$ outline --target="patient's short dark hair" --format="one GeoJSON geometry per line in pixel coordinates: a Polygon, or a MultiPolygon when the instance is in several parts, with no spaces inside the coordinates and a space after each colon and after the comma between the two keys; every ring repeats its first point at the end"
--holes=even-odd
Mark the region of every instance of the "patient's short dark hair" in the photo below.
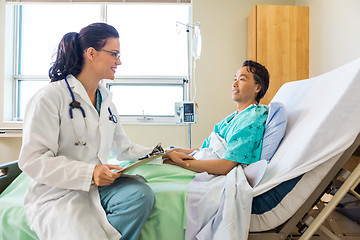
{"type": "Polygon", "coordinates": [[[251,60],[247,60],[243,63],[242,67],[247,67],[247,70],[252,73],[253,73],[256,83],[260,85],[261,87],[261,89],[256,98],[256,102],[257,100],[258,104],[261,99],[262,99],[266,92],[269,86],[269,79],[270,77],[268,71],[264,66],[257,62],[251,60]]]}

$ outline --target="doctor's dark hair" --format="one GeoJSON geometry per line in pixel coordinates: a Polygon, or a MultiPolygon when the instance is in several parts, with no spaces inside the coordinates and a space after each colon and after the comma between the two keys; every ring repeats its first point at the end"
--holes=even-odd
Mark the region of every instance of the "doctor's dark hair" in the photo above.
{"type": "Polygon", "coordinates": [[[270,78],[268,70],[262,65],[259,63],[251,60],[247,60],[243,63],[242,67],[247,67],[248,72],[252,72],[256,83],[260,85],[261,86],[261,90],[260,91],[257,95],[255,100],[259,103],[267,91],[269,86],[269,78],[270,78]]]}
{"type": "Polygon", "coordinates": [[[52,82],[64,79],[68,74],[72,74],[76,77],[80,73],[83,66],[83,55],[84,51],[90,47],[98,50],[103,48],[109,38],[119,38],[119,34],[116,29],[112,26],[105,23],[93,23],[81,29],[79,33],[74,32],[70,32],[64,35],[59,44],[57,51],[55,55],[55,60],[52,65],[49,71],[49,76],[52,82]]]}

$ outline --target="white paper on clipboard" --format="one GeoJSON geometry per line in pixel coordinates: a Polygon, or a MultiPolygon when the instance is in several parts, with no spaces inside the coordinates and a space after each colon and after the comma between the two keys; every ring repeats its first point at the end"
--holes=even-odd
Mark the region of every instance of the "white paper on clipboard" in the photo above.
{"type": "Polygon", "coordinates": [[[129,166],[124,168],[122,170],[116,171],[119,172],[124,173],[137,168],[156,159],[163,156],[166,153],[159,153],[161,154],[157,154],[153,156],[145,158],[134,163],[129,166]]]}

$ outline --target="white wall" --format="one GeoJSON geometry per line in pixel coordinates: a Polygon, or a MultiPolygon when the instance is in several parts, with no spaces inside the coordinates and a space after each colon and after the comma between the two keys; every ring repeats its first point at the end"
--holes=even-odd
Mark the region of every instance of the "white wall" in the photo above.
{"type": "MultiPolygon", "coordinates": [[[[310,6],[310,78],[329,71],[360,57],[360,33],[358,25],[360,21],[360,0],[354,0],[225,0],[221,1],[215,0],[193,0],[193,21],[199,21],[203,40],[203,46],[201,58],[197,63],[196,73],[197,93],[196,101],[199,105],[199,123],[192,125],[192,140],[193,146],[199,146],[204,138],[208,136],[215,123],[234,110],[235,106],[231,99],[231,86],[235,72],[246,58],[246,18],[255,4],[274,4],[310,6]]],[[[187,128],[179,126],[164,127],[158,126],[129,126],[124,126],[127,133],[133,141],[148,146],[161,142],[165,145],[172,145],[187,146],[187,128]]],[[[0,163],[13,160],[17,158],[21,144],[21,138],[0,138],[0,163]]],[[[4,104],[3,95],[4,57],[4,28],[0,27],[0,89],[1,94],[0,103],[0,119],[3,119],[3,108],[4,104]]],[[[0,26],[5,26],[5,0],[0,0],[0,26]]]]}
{"type": "Polygon", "coordinates": [[[360,0],[297,0],[295,5],[305,6],[309,6],[310,17],[309,50],[309,71],[310,77],[312,77],[325,73],[360,57],[360,0]]]}
{"type": "MultiPolygon", "coordinates": [[[[294,5],[295,0],[225,0],[221,1],[215,0],[193,0],[193,15],[194,21],[200,21],[203,44],[201,59],[197,61],[196,75],[197,91],[197,96],[195,100],[199,103],[199,123],[192,125],[192,146],[198,146],[202,144],[203,139],[207,137],[216,123],[235,110],[235,105],[231,99],[231,85],[233,81],[233,76],[246,58],[246,19],[249,13],[255,4],[281,4],[294,5]]],[[[152,146],[160,142],[167,146],[172,145],[188,147],[188,128],[181,126],[148,126],[126,125],[124,127],[127,134],[134,142],[148,146],[152,146]]],[[[21,138],[0,138],[0,153],[7,153],[0,157],[0,163],[13,160],[18,156],[21,144],[21,138]]],[[[0,30],[0,80],[4,74],[4,58],[2,49],[4,49],[4,31],[2,27],[0,30]]],[[[4,0],[0,0],[0,26],[4,24],[4,0]]],[[[0,81],[0,92],[3,92],[3,81],[0,81]]],[[[2,109],[3,103],[3,97],[0,100],[0,109],[2,109]]],[[[0,111],[0,118],[3,119],[3,111],[0,111]]]]}
{"type": "MultiPolygon", "coordinates": [[[[196,80],[197,92],[195,100],[199,106],[198,123],[192,125],[192,147],[197,147],[201,146],[202,142],[210,133],[213,129],[214,125],[235,110],[235,105],[231,98],[233,78],[237,70],[246,59],[246,19],[252,8],[257,4],[262,4],[295,5],[295,0],[192,0],[193,8],[193,22],[200,22],[200,27],[202,38],[202,51],[200,59],[196,64],[196,80]]],[[[148,145],[150,139],[153,146],[159,138],[163,144],[168,145],[188,146],[188,129],[176,127],[162,127],[152,128],[141,126],[124,126],[127,133],[135,141],[142,144],[148,145]],[[147,137],[150,133],[151,138],[147,137]]]]}
{"type": "Polygon", "coordinates": [[[247,16],[256,4],[263,4],[294,5],[296,1],[282,0],[225,0],[221,1],[213,0],[193,0],[193,19],[195,22],[199,21],[203,42],[202,54],[200,59],[197,63],[196,73],[197,93],[196,101],[199,103],[199,123],[192,126],[193,137],[192,140],[195,146],[199,146],[202,142],[204,138],[208,137],[215,124],[234,111],[236,107],[231,97],[233,78],[237,70],[246,59],[246,34],[247,16]]]}
{"type": "MultiPolygon", "coordinates": [[[[324,73],[360,57],[360,33],[358,25],[360,21],[360,0],[298,0],[294,1],[290,0],[193,0],[193,22],[199,21],[203,41],[201,58],[197,61],[196,74],[197,95],[195,99],[199,105],[199,123],[192,125],[192,146],[199,146],[204,138],[208,136],[214,125],[235,109],[235,105],[231,99],[231,86],[235,72],[246,58],[246,18],[255,4],[268,4],[289,5],[310,6],[310,77],[324,73]]],[[[177,144],[181,146],[187,146],[187,129],[159,128],[151,129],[147,127],[125,126],[126,131],[134,140],[144,144],[149,141],[146,132],[150,130],[154,141],[161,137],[164,144],[177,144]],[[139,130],[144,131],[141,136],[139,130]],[[177,142],[173,143],[175,138],[177,142]]]]}

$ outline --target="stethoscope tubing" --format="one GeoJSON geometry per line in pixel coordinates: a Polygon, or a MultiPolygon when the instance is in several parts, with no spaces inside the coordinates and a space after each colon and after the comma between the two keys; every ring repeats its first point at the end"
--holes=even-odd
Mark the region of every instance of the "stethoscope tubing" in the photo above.
{"type": "MultiPolygon", "coordinates": [[[[75,143],[76,146],[81,145],[79,146],[84,146],[86,145],[87,133],[88,132],[86,119],[86,115],[85,111],[81,105],[81,103],[75,100],[75,97],[73,92],[66,78],[66,76],[64,79],[71,96],[72,100],[72,101],[69,105],[69,114],[72,121],[72,125],[75,136],[77,139],[77,141],[75,143]],[[73,122],[73,109],[76,108],[77,108],[81,110],[82,114],[85,124],[86,130],[86,134],[85,141],[81,142],[76,134],[73,122]]],[[[110,107],[108,107],[109,116],[109,120],[116,124],[118,120],[116,115],[112,114],[110,107]]]]}

